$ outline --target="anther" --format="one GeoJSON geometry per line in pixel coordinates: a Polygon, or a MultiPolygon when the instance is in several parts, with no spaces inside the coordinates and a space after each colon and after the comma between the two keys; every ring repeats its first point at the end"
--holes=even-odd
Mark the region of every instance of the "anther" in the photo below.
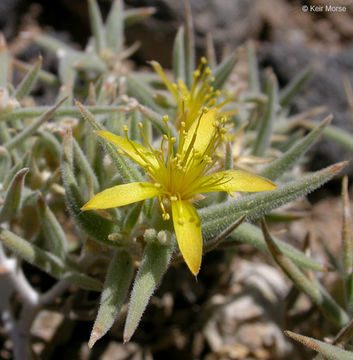
{"type": "Polygon", "coordinates": [[[163,117],[163,121],[166,122],[167,122],[169,117],[167,116],[169,115],[164,115],[163,117]]]}
{"type": "Polygon", "coordinates": [[[185,224],[185,220],[183,218],[179,218],[178,220],[178,224],[180,225],[184,225],[185,224]]]}

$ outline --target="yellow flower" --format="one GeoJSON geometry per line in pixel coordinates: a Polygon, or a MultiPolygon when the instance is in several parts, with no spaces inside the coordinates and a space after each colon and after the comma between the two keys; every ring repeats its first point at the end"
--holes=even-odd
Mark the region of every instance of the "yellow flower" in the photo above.
{"type": "Polygon", "coordinates": [[[151,61],[151,64],[154,69],[162,79],[166,87],[174,98],[177,104],[177,112],[175,122],[178,127],[182,121],[184,124],[187,131],[195,119],[197,119],[200,114],[201,109],[205,107],[216,107],[219,109],[230,100],[228,99],[216,105],[217,98],[221,95],[220,91],[213,88],[212,84],[214,81],[211,70],[207,65],[207,61],[203,56],[198,67],[193,73],[193,82],[189,91],[187,86],[182,79],[177,79],[177,83],[172,83],[168,78],[159,63],[155,61],[151,61]]]}
{"type": "Polygon", "coordinates": [[[175,151],[177,138],[171,137],[167,122],[169,117],[164,117],[167,132],[162,139],[160,149],[154,150],[147,140],[142,130],[142,124],[139,124],[141,134],[146,144],[146,147],[130,140],[127,134],[127,127],[124,127],[125,137],[118,136],[106,131],[100,131],[96,133],[118,147],[120,153],[127,156],[146,171],[151,182],[137,182],[120,185],[109,188],[97,194],[83,206],[82,210],[104,209],[126,205],[154,197],[158,197],[164,220],[169,220],[171,212],[175,233],[180,251],[191,272],[196,275],[200,268],[202,253],[202,238],[200,220],[192,201],[201,193],[224,191],[230,194],[235,191],[252,192],[274,190],[275,186],[271,181],[245,172],[232,170],[210,173],[217,161],[215,152],[226,136],[226,118],[217,119],[217,109],[203,111],[196,121],[186,130],[186,124],[181,122],[179,132],[179,140],[175,151]]]}

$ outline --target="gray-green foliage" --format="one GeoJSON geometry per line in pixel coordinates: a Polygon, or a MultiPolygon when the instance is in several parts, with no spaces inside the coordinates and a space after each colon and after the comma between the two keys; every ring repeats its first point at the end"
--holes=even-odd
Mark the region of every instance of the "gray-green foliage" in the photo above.
{"type": "MultiPolygon", "coordinates": [[[[130,50],[124,47],[124,27],[153,13],[152,8],[124,10],[122,0],[115,0],[105,25],[96,0],[88,0],[93,39],[85,50],[79,51],[52,37],[41,33],[33,40],[45,50],[58,56],[58,77],[41,69],[41,57],[33,67],[11,58],[4,39],[0,36],[0,224],[0,241],[10,252],[60,280],[52,292],[41,294],[32,289],[38,299],[35,306],[68,289],[69,284],[89,290],[103,291],[96,321],[91,334],[90,347],[109,330],[119,313],[129,292],[136,266],[137,271],[130,295],[124,334],[125,342],[131,338],[152,295],[170,265],[172,254],[180,258],[170,224],[163,221],[152,200],[113,210],[81,212],[81,207],[96,193],[113,185],[148,180],[148,176],[142,172],[114,146],[102,138],[97,138],[93,131],[108,130],[123,134],[122,127],[127,124],[129,133],[135,141],[142,142],[139,125],[152,145],[158,142],[166,130],[163,116],[167,114],[172,119],[178,111],[176,103],[170,93],[161,89],[161,81],[156,74],[120,71],[130,50]],[[25,100],[31,98],[31,90],[38,81],[58,89],[55,105],[38,106],[25,100]],[[24,72],[23,81],[13,86],[7,71],[11,65],[24,72]],[[111,264],[99,269],[99,275],[105,279],[104,288],[92,270],[94,263],[111,264]],[[31,229],[21,223],[24,213],[31,215],[31,229]],[[76,88],[78,78],[82,83],[76,88]],[[21,235],[15,232],[20,227],[21,235]]],[[[263,236],[259,227],[248,222],[239,225],[230,235],[219,240],[218,236],[243,216],[252,221],[313,191],[336,175],[346,164],[340,163],[314,173],[293,176],[293,167],[301,165],[302,157],[322,133],[348,147],[352,137],[328,125],[329,118],[316,127],[309,121],[301,124],[313,130],[304,137],[300,134],[292,135],[288,130],[287,107],[312,72],[311,67],[305,70],[284,89],[279,91],[276,76],[271,72],[261,84],[254,45],[248,46],[249,88],[236,96],[227,98],[233,92],[228,80],[234,69],[238,54],[234,52],[219,64],[213,55],[209,65],[213,68],[212,90],[220,90],[220,100],[228,102],[222,111],[229,112],[235,125],[244,129],[244,153],[267,159],[276,155],[276,159],[263,166],[254,166],[253,170],[277,182],[277,190],[230,199],[225,195],[211,197],[200,206],[199,213],[206,250],[219,245],[232,246],[238,243],[247,243],[266,253],[272,253],[279,264],[297,286],[330,318],[335,315],[340,326],[347,322],[347,315],[318,284],[308,280],[303,271],[327,271],[326,266],[268,233],[263,236]],[[278,134],[288,137],[280,146],[272,140],[278,134]]],[[[189,8],[186,27],[179,30],[173,48],[173,81],[183,80],[190,90],[196,63],[191,13],[189,8]]],[[[352,277],[349,257],[343,252],[348,314],[352,313],[352,277]]],[[[241,158],[233,158],[232,145],[229,141],[224,152],[223,169],[241,167],[241,158]]],[[[345,235],[343,248],[351,252],[352,237],[345,235]]],[[[178,136],[177,124],[168,121],[171,136],[178,136]]],[[[11,255],[7,253],[3,255],[7,262],[11,255]]],[[[210,47],[207,52],[212,55],[214,51],[210,47]]]]}

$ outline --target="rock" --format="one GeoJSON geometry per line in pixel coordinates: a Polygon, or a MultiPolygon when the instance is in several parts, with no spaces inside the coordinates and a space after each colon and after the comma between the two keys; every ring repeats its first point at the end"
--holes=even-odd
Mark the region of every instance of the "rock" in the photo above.
{"type": "Polygon", "coordinates": [[[224,295],[216,294],[210,300],[211,313],[204,329],[205,335],[212,352],[209,359],[220,359],[224,357],[234,359],[243,359],[247,358],[258,359],[290,358],[291,346],[284,337],[280,327],[283,311],[283,302],[288,286],[278,271],[269,265],[252,263],[239,259],[233,266],[230,294],[224,295]]]}

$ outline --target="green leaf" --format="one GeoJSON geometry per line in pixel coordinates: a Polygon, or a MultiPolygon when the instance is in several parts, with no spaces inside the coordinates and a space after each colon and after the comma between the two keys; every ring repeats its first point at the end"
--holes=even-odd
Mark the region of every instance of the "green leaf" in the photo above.
{"type": "Polygon", "coordinates": [[[21,101],[24,97],[28,95],[34,86],[41,68],[42,62],[42,58],[40,55],[36,63],[27,74],[18,86],[15,91],[13,96],[19,101],[21,101]]]}
{"type": "Polygon", "coordinates": [[[51,36],[43,34],[40,34],[34,38],[35,43],[54,54],[55,55],[61,54],[64,52],[68,52],[72,51],[71,47],[65,43],[51,36]]]}
{"type": "Polygon", "coordinates": [[[57,219],[46,203],[42,195],[38,193],[37,204],[37,209],[41,226],[42,231],[47,245],[47,250],[51,252],[60,258],[65,259],[67,254],[68,246],[66,238],[65,233],[57,219]]]}
{"type": "MultiPolygon", "coordinates": [[[[123,180],[124,184],[125,183],[140,181],[143,179],[141,175],[133,165],[126,159],[119,154],[116,147],[107,141],[103,139],[99,138],[105,149],[111,158],[123,180]]],[[[91,126],[95,131],[104,130],[104,129],[94,118],[90,111],[81,104],[76,101],[76,105],[79,109],[83,117],[91,126]]]]}
{"type": "Polygon", "coordinates": [[[307,82],[310,78],[313,73],[313,68],[310,64],[309,66],[303,69],[298,75],[294,77],[286,87],[281,90],[279,97],[279,102],[282,107],[284,107],[288,106],[291,101],[298,93],[301,89],[307,82]]]}
{"type": "MultiPolygon", "coordinates": [[[[34,107],[22,108],[12,110],[5,113],[6,114],[1,114],[0,121],[11,121],[17,119],[23,119],[36,117],[41,116],[45,113],[49,111],[52,107],[48,106],[38,106],[34,107]]],[[[106,115],[119,112],[129,112],[132,110],[125,106],[87,106],[86,109],[94,115],[106,115]]],[[[54,115],[58,117],[66,117],[70,116],[75,117],[79,117],[81,114],[80,110],[75,106],[66,106],[55,110],[54,115]]]]}
{"type": "Polygon", "coordinates": [[[75,220],[76,224],[88,235],[93,239],[106,245],[115,246],[116,244],[108,239],[109,234],[114,233],[114,223],[106,218],[93,211],[82,212],[81,209],[85,202],[81,195],[70,164],[70,161],[64,151],[63,155],[61,167],[63,183],[65,190],[67,207],[71,215],[75,220]]]}
{"type": "Polygon", "coordinates": [[[307,135],[302,139],[292,146],[290,149],[277,159],[269,164],[261,173],[261,175],[271,180],[276,180],[296,163],[300,160],[301,156],[310,148],[322,133],[326,127],[332,120],[332,116],[330,115],[325,119],[307,135]]]}
{"type": "Polygon", "coordinates": [[[260,91],[260,83],[259,70],[258,63],[256,55],[255,47],[253,42],[249,42],[247,45],[248,67],[249,65],[249,80],[250,90],[255,93],[259,93],[260,91]]]}
{"type": "Polygon", "coordinates": [[[213,72],[213,76],[215,80],[212,85],[213,86],[215,90],[222,89],[224,85],[228,79],[233,69],[236,62],[236,53],[234,52],[228,56],[222,63],[217,66],[213,72]]]}
{"type": "Polygon", "coordinates": [[[0,146],[0,183],[2,183],[9,172],[11,167],[11,157],[9,153],[4,147],[0,146]]]}
{"type": "Polygon", "coordinates": [[[167,245],[162,245],[154,241],[150,241],[145,250],[142,261],[133,286],[127,317],[124,330],[124,342],[129,341],[136,329],[138,325],[151,296],[157,287],[163,275],[167,269],[173,252],[174,246],[170,243],[167,245]]]}
{"type": "Polygon", "coordinates": [[[124,20],[125,26],[129,26],[137,22],[149,17],[155,13],[156,9],[152,7],[146,7],[142,8],[134,8],[128,9],[124,11],[124,20]]]}
{"type": "Polygon", "coordinates": [[[348,187],[348,178],[344,177],[342,184],[342,200],[343,210],[342,233],[342,258],[343,268],[344,284],[346,304],[349,311],[351,315],[353,312],[353,222],[351,213],[349,196],[348,187]]]}
{"type": "MultiPolygon", "coordinates": [[[[328,125],[323,132],[324,137],[328,139],[332,140],[348,149],[348,150],[353,152],[353,135],[348,132],[337,127],[332,125],[328,125]]],[[[299,123],[306,128],[311,129],[317,126],[318,125],[316,122],[312,121],[303,121],[299,123]]]]}
{"type": "Polygon", "coordinates": [[[190,3],[185,3],[186,21],[185,45],[185,59],[186,81],[186,85],[190,90],[193,80],[192,74],[195,69],[195,61],[196,55],[194,35],[194,29],[193,20],[190,3]]]}
{"type": "Polygon", "coordinates": [[[98,179],[88,160],[77,142],[74,138],[72,138],[73,144],[74,158],[77,165],[82,171],[84,173],[85,177],[92,185],[95,192],[98,192],[100,187],[99,184],[98,179]]]}
{"type": "Polygon", "coordinates": [[[172,67],[173,67],[174,78],[176,81],[179,79],[183,80],[185,83],[185,54],[184,33],[184,28],[180,27],[178,31],[174,41],[173,52],[173,63],[172,67]]]}
{"type": "Polygon", "coordinates": [[[89,12],[91,29],[95,40],[95,44],[96,52],[97,54],[101,54],[101,52],[105,47],[105,32],[103,24],[103,22],[100,10],[96,1],[97,0],[88,0],[89,12]]]}
{"type": "Polygon", "coordinates": [[[159,114],[163,114],[164,110],[159,107],[156,103],[154,99],[153,94],[154,90],[147,84],[142,80],[141,80],[135,75],[129,74],[126,78],[127,88],[129,96],[136,98],[138,102],[159,114]]]}
{"type": "Polygon", "coordinates": [[[66,97],[52,107],[45,113],[19,133],[10,140],[3,145],[7,150],[11,150],[22,144],[24,140],[33,135],[34,132],[44,123],[50,118],[52,117],[56,109],[57,109],[66,101],[66,97]]]}
{"type": "Polygon", "coordinates": [[[13,178],[11,184],[7,190],[3,204],[0,209],[0,223],[8,221],[15,217],[21,206],[22,195],[24,187],[24,183],[25,177],[29,170],[27,167],[23,169],[19,170],[13,178]]]}
{"type": "MultiPolygon", "coordinates": [[[[225,241],[224,243],[235,241],[247,244],[253,246],[262,252],[269,253],[265,240],[261,231],[258,227],[252,224],[248,223],[243,223],[236,229],[232,233],[230,239],[225,241]]],[[[319,263],[302,252],[298,250],[292,246],[280,240],[281,239],[274,238],[273,240],[279,248],[281,252],[299,266],[316,271],[327,271],[326,267],[319,263]]],[[[213,239],[206,242],[206,243],[213,242],[213,239]]]]}
{"type": "Polygon", "coordinates": [[[337,346],[331,345],[315,339],[310,337],[308,337],[294,333],[290,331],[285,331],[285,334],[295,340],[303,344],[313,350],[323,355],[329,360],[353,360],[353,353],[342,349],[337,346]]]}
{"type": "Polygon", "coordinates": [[[278,102],[278,85],[277,80],[273,73],[268,74],[268,89],[267,93],[268,97],[268,101],[264,115],[260,125],[259,132],[256,139],[253,152],[253,155],[263,157],[270,144],[270,138],[272,134],[272,130],[275,119],[276,114],[276,110],[278,102]]]}
{"type": "Polygon", "coordinates": [[[139,218],[142,208],[144,202],[140,201],[132,207],[132,209],[126,214],[123,225],[123,232],[127,234],[128,234],[132,231],[136,224],[139,218]]]}
{"type": "Polygon", "coordinates": [[[7,80],[9,68],[9,57],[5,38],[1,32],[0,34],[0,88],[2,88],[6,89],[7,87],[7,80]]]}
{"type": "Polygon", "coordinates": [[[13,233],[0,227],[0,241],[14,253],[35,266],[48,273],[52,276],[59,279],[66,279],[77,286],[90,290],[99,291],[102,289],[102,285],[99,281],[92,278],[73,269],[66,263],[56,256],[48,252],[25,240],[13,233]]]}
{"type": "MultiPolygon", "coordinates": [[[[148,108],[144,106],[139,105],[138,108],[142,115],[144,115],[152,124],[162,135],[166,133],[166,130],[165,123],[163,120],[163,116],[148,108]]],[[[168,125],[170,132],[171,136],[173,137],[177,137],[178,133],[175,127],[172,122],[169,122],[168,125]]]]}
{"type": "MultiPolygon", "coordinates": [[[[60,85],[60,83],[57,77],[53,74],[44,70],[39,70],[38,75],[38,80],[48,85],[55,86],[57,86],[56,87],[60,85]]],[[[26,73],[28,73],[33,69],[31,65],[16,59],[12,59],[13,66],[22,71],[26,73]]]]}
{"type": "Polygon", "coordinates": [[[107,46],[113,50],[116,54],[120,53],[123,49],[124,29],[124,16],[123,5],[122,0],[114,0],[110,12],[109,12],[106,24],[106,38],[107,46]]]}
{"type": "Polygon", "coordinates": [[[127,293],[131,283],[134,270],[133,261],[130,255],[124,251],[117,251],[114,256],[109,266],[101,298],[98,314],[93,327],[88,345],[91,349],[96,341],[103,337],[111,327],[116,319],[121,309],[127,295],[127,293]]]}
{"type": "Polygon", "coordinates": [[[343,162],[331,166],[320,171],[314,173],[295,181],[285,184],[272,191],[246,195],[238,199],[225,202],[220,204],[216,204],[200,210],[199,213],[202,225],[203,232],[206,239],[212,238],[218,233],[226,228],[240,217],[246,215],[248,219],[254,219],[304,195],[308,194],[328,181],[340,171],[349,162],[343,162]]]}
{"type": "Polygon", "coordinates": [[[293,262],[282,253],[272,238],[266,225],[263,219],[261,219],[261,226],[268,247],[274,259],[284,272],[291,280],[298,289],[305,294],[318,306],[325,316],[339,326],[342,326],[348,323],[349,318],[345,312],[319,284],[317,281],[309,279],[293,262]]]}

